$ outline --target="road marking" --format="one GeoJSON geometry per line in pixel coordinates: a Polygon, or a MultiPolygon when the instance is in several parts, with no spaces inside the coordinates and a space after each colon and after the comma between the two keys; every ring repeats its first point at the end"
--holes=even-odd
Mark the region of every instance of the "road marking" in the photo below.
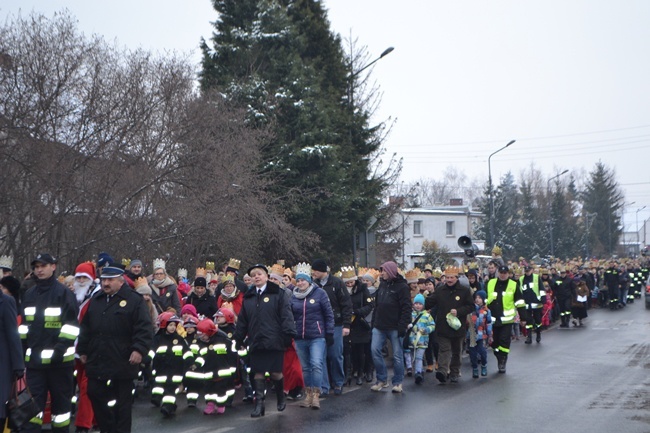
{"type": "Polygon", "coordinates": [[[215,430],[211,427],[202,426],[204,427],[199,427],[187,430],[184,430],[184,433],[205,433],[209,432],[216,433],[224,433],[235,429],[235,427],[223,427],[215,430]]]}

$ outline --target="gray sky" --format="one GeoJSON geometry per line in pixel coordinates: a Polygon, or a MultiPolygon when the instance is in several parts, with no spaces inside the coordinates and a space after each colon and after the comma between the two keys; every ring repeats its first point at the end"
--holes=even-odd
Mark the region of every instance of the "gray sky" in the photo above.
{"type": "MultiPolygon", "coordinates": [[[[615,170],[630,206],[626,206],[625,221],[628,231],[650,216],[650,49],[650,0],[549,0],[541,2],[467,0],[462,2],[433,0],[407,0],[400,3],[384,0],[324,0],[333,29],[345,38],[351,34],[375,56],[391,45],[396,49],[372,68],[372,78],[381,88],[384,97],[376,119],[397,119],[386,145],[388,154],[396,153],[404,159],[403,181],[409,182],[428,177],[439,178],[449,165],[487,181],[489,155],[514,138],[516,143],[491,158],[492,177],[495,183],[510,169],[517,179],[521,171],[533,164],[547,176],[569,169],[574,173],[590,171],[599,160],[615,170]]],[[[11,13],[37,11],[50,15],[66,6],[78,19],[81,31],[100,34],[127,47],[186,52],[197,62],[199,37],[209,38],[216,15],[209,0],[116,0],[107,3],[84,0],[5,0],[0,7],[0,19],[11,13]]]]}

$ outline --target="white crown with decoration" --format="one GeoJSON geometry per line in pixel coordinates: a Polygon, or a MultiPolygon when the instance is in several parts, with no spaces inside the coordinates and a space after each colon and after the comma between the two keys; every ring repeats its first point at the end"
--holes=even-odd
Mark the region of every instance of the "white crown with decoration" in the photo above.
{"type": "Polygon", "coordinates": [[[154,270],[160,268],[161,268],[164,270],[166,270],[166,263],[163,259],[157,258],[159,259],[154,259],[153,264],[153,268],[154,270]]]}
{"type": "Polygon", "coordinates": [[[311,265],[303,262],[296,265],[296,275],[300,274],[304,274],[310,276],[311,274],[311,265]]]}
{"type": "Polygon", "coordinates": [[[188,277],[188,270],[184,268],[179,268],[178,271],[177,276],[178,274],[179,279],[186,278],[188,277]]]}
{"type": "Polygon", "coordinates": [[[13,262],[13,256],[3,255],[1,256],[0,257],[0,268],[11,270],[12,270],[13,262]]]}

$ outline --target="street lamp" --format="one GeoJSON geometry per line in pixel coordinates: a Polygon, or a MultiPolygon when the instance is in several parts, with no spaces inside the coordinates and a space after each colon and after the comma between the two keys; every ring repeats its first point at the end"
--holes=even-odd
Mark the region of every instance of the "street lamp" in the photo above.
{"type": "Polygon", "coordinates": [[[517,140],[512,140],[501,148],[489,155],[488,161],[489,177],[489,189],[490,211],[490,245],[494,248],[494,214],[493,191],[491,171],[491,157],[501,151],[513,144],[517,140]]]}
{"type": "Polygon", "coordinates": [[[550,255],[554,257],[554,251],[553,228],[553,218],[552,209],[553,201],[550,195],[550,185],[551,181],[567,173],[570,170],[566,169],[564,171],[548,179],[547,184],[547,194],[549,197],[550,204],[549,209],[549,223],[550,245],[550,255]]]}
{"type": "Polygon", "coordinates": [[[636,210],[636,213],[635,218],[636,216],[635,225],[636,232],[637,250],[637,255],[640,251],[640,238],[639,234],[638,217],[638,213],[646,208],[646,206],[643,206],[643,207],[636,210]]]}
{"type": "MultiPolygon", "coordinates": [[[[380,56],[356,71],[350,71],[349,80],[349,97],[348,101],[350,112],[350,123],[349,132],[350,144],[353,145],[353,129],[354,121],[353,117],[354,113],[354,79],[362,72],[393,51],[395,47],[389,47],[380,54],[380,56]]],[[[353,265],[356,269],[357,257],[357,241],[356,226],[353,222],[353,265]]]]}

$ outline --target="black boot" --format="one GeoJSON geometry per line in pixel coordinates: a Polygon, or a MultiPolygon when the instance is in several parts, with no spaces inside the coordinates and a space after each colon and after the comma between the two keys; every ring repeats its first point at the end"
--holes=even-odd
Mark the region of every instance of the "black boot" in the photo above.
{"type": "Polygon", "coordinates": [[[541,330],[537,329],[536,332],[536,342],[539,343],[541,342],[541,330]]]}
{"type": "Polygon", "coordinates": [[[529,330],[527,336],[526,341],[525,339],[525,344],[532,344],[532,330],[529,330]]]}
{"type": "Polygon", "coordinates": [[[506,372],[506,366],[507,358],[503,355],[498,358],[498,372],[502,374],[505,374],[506,372]]]}
{"type": "Polygon", "coordinates": [[[253,412],[251,413],[251,417],[257,417],[264,416],[265,412],[264,402],[265,396],[266,381],[263,377],[262,379],[254,379],[253,383],[255,391],[255,395],[254,402],[255,406],[253,412]]]}
{"type": "Polygon", "coordinates": [[[278,380],[274,380],[274,385],[276,393],[277,409],[279,412],[283,411],[286,407],[286,397],[284,393],[284,383],[283,378],[278,380]]]}

